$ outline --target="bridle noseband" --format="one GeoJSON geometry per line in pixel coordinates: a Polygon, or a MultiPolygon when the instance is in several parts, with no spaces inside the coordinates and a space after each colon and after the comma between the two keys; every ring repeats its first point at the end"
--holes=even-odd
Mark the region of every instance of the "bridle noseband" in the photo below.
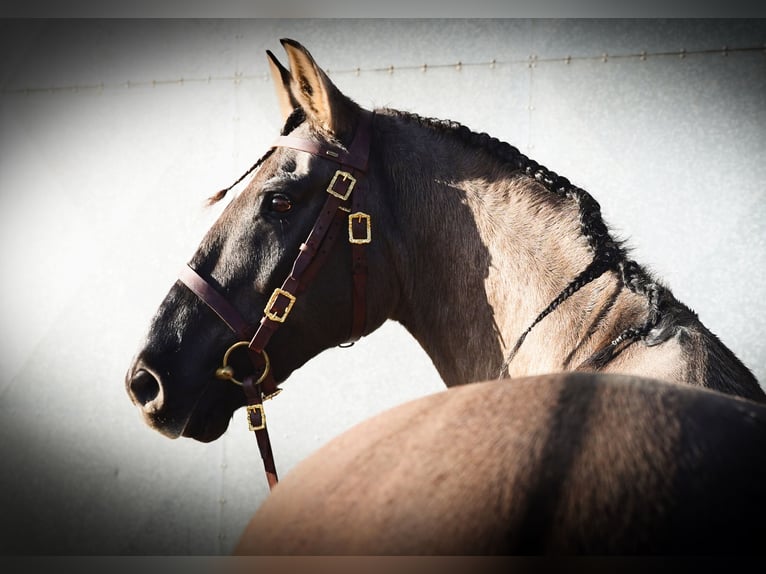
{"type": "Polygon", "coordinates": [[[354,140],[347,150],[327,144],[288,135],[279,136],[271,147],[285,147],[309,153],[340,165],[326,188],[327,197],[318,217],[307,238],[301,245],[291,271],[281,286],[274,290],[265,308],[259,324],[255,330],[226,299],[207,281],[188,265],[180,271],[179,280],[201,299],[241,339],[225,352],[221,366],[216,371],[216,377],[242,386],[247,400],[248,426],[255,434],[263,460],[269,486],[273,488],[278,480],[263,410],[263,401],[274,397],[281,391],[273,376],[269,357],[265,349],[274,333],[287,319],[299,295],[304,292],[326,260],[339,235],[343,233],[345,221],[352,252],[353,295],[353,315],[350,335],[347,342],[352,343],[363,336],[366,323],[366,298],[367,266],[365,246],[371,242],[371,216],[364,211],[367,183],[363,176],[367,173],[373,113],[362,109],[354,140]],[[237,348],[246,349],[254,369],[254,373],[237,380],[233,368],[229,363],[230,354],[237,348]]]}

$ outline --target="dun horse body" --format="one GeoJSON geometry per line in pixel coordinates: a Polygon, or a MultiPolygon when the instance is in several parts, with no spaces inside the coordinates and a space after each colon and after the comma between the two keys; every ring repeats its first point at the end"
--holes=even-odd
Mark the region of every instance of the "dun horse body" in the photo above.
{"type": "Polygon", "coordinates": [[[766,508],[766,465],[763,454],[766,443],[766,406],[702,389],[619,375],[569,373],[471,384],[421,398],[371,418],[333,440],[295,467],[255,514],[236,549],[240,554],[400,554],[674,554],[761,553],[764,544],[759,524],[766,508]]]}
{"type": "Polygon", "coordinates": [[[156,313],[147,336],[127,374],[127,390],[148,424],[171,437],[186,436],[205,441],[216,440],[226,429],[233,412],[247,401],[241,389],[218,378],[245,380],[246,393],[272,391],[296,369],[323,350],[370,333],[390,318],[403,324],[427,352],[448,387],[490,379],[572,371],[630,374],[701,387],[763,403],[766,396],[748,369],[670,291],[630,258],[626,249],[609,234],[596,202],[587,192],[521,154],[515,147],[458,125],[383,108],[371,114],[342,94],[299,43],[284,39],[290,70],[268,53],[284,120],[282,136],[248,173],[254,173],[244,189],[227,206],[156,313]],[[341,222],[350,211],[348,239],[330,247],[346,224],[341,222]]]}

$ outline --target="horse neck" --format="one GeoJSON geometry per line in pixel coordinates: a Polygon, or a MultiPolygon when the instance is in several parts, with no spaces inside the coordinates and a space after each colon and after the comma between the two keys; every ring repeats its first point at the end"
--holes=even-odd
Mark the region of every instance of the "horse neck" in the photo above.
{"type": "MultiPolygon", "coordinates": [[[[390,247],[399,279],[401,296],[392,318],[402,323],[424,348],[448,386],[499,377],[509,352],[532,321],[592,259],[592,253],[580,229],[578,206],[572,201],[553,195],[532,179],[522,175],[490,153],[423,126],[394,122],[380,137],[397,139],[380,143],[387,155],[383,163],[392,219],[400,231],[390,247]]],[[[609,272],[582,289],[531,332],[510,365],[509,376],[519,376],[577,367],[576,360],[583,360],[603,342],[585,334],[592,322],[590,315],[604,311],[601,301],[609,298],[609,311],[598,318],[602,326],[617,309],[623,315],[640,315],[645,310],[633,294],[624,292],[616,276],[609,272]]]]}

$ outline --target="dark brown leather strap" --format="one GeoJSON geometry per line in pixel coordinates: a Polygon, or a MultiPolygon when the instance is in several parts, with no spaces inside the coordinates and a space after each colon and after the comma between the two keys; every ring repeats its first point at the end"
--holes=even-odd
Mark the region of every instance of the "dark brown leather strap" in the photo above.
{"type": "Polygon", "coordinates": [[[241,316],[237,310],[215,289],[195,271],[186,264],[179,273],[178,279],[184,284],[214,311],[229,328],[243,339],[251,337],[252,332],[252,328],[241,316]]]}
{"type": "Polygon", "coordinates": [[[286,319],[291,307],[291,301],[307,286],[307,282],[302,281],[304,273],[309,267],[319,253],[319,249],[326,237],[338,212],[338,208],[342,200],[329,194],[318,219],[304,244],[306,248],[300,250],[293,266],[292,270],[279,289],[279,294],[271,300],[272,304],[265,309],[265,314],[258,328],[249,345],[251,351],[258,353],[264,350],[273,334],[286,319]]]}
{"type": "MultiPolygon", "coordinates": [[[[307,152],[317,156],[355,169],[364,172],[367,168],[368,153],[363,141],[356,146],[352,144],[347,152],[341,148],[295,136],[287,135],[285,136],[280,136],[273,142],[272,147],[285,147],[307,152]]],[[[357,134],[363,133],[358,130],[357,134]]]]}
{"type": "Polygon", "coordinates": [[[366,291],[368,271],[366,252],[366,246],[372,239],[372,225],[370,216],[365,211],[366,198],[368,189],[367,180],[360,183],[354,193],[352,212],[348,216],[348,233],[352,248],[353,305],[352,325],[349,337],[346,343],[354,343],[364,335],[366,324],[366,291]]]}
{"type": "MultiPolygon", "coordinates": [[[[297,293],[299,295],[306,290],[320,270],[324,265],[332,251],[332,248],[344,231],[344,224],[346,221],[345,213],[340,207],[337,211],[323,242],[317,248],[313,248],[314,254],[313,260],[310,263],[303,271],[301,285],[297,293]]],[[[301,249],[313,250],[307,243],[301,245],[301,249]]]]}
{"type": "MultiPolygon", "coordinates": [[[[290,136],[283,136],[277,139],[277,144],[308,152],[342,164],[328,188],[328,196],[315,224],[301,248],[290,274],[277,291],[278,295],[273,299],[248,347],[255,353],[263,351],[274,333],[280,326],[298,294],[304,290],[318,270],[317,258],[322,251],[326,257],[336,238],[335,234],[328,236],[328,232],[333,228],[341,206],[350,193],[357,206],[363,199],[364,181],[359,182],[360,171],[367,169],[372,117],[372,112],[363,111],[352,143],[348,153],[340,153],[339,148],[290,136]],[[355,181],[353,189],[343,174],[348,172],[355,181]],[[304,273],[310,268],[314,269],[304,277],[304,273]],[[354,161],[347,164],[345,160],[354,161]]],[[[361,263],[354,266],[365,271],[354,282],[354,312],[351,335],[359,338],[364,328],[366,303],[364,293],[366,285],[366,262],[362,265],[365,256],[357,249],[354,253],[361,263]]]]}
{"type": "Polygon", "coordinates": [[[271,367],[266,358],[265,352],[257,352],[249,351],[250,361],[254,368],[254,372],[253,377],[261,377],[261,381],[260,386],[264,399],[269,399],[281,392],[275,379],[271,367]]]}
{"type": "Polygon", "coordinates": [[[268,483],[270,489],[273,489],[278,482],[278,478],[272,449],[268,433],[263,405],[263,394],[260,385],[255,384],[254,376],[247,376],[243,382],[243,388],[246,396],[247,406],[247,415],[249,428],[254,432],[257,441],[268,483]]]}
{"type": "MultiPolygon", "coordinates": [[[[352,343],[358,340],[363,336],[366,326],[366,291],[368,271],[366,252],[366,245],[372,241],[372,226],[370,214],[366,212],[365,206],[369,190],[369,178],[363,178],[358,183],[352,198],[352,213],[348,215],[349,239],[352,245],[353,303],[352,325],[348,343],[352,343]]],[[[360,122],[360,127],[366,129],[357,129],[357,135],[354,142],[365,154],[364,167],[362,171],[366,171],[371,141],[371,125],[373,113],[365,116],[364,121],[371,123],[364,125],[360,122]]]]}

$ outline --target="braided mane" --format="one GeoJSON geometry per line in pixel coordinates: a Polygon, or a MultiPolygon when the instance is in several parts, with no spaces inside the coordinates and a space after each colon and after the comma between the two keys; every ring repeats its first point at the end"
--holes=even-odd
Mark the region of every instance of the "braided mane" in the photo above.
{"type": "Polygon", "coordinates": [[[646,270],[628,257],[626,248],[619,242],[612,238],[602,217],[599,203],[586,191],[521,153],[517,148],[485,133],[478,133],[455,121],[423,117],[413,113],[386,109],[385,113],[436,131],[456,137],[464,144],[487,151],[499,159],[540,183],[548,192],[575,202],[578,206],[580,229],[593,253],[593,258],[589,265],[566,286],[535,319],[521,335],[505,360],[501,375],[507,375],[508,367],[527,336],[534,327],[580,289],[608,271],[615,271],[624,285],[632,292],[646,297],[649,304],[649,315],[642,325],[624,330],[609,345],[593,354],[583,365],[596,369],[607,363],[621,345],[646,337],[660,320],[660,300],[665,288],[652,278],[646,270]]]}
{"type": "MultiPolygon", "coordinates": [[[[582,366],[598,369],[607,363],[621,345],[645,338],[660,321],[660,301],[666,289],[661,285],[642,267],[628,257],[626,248],[619,242],[612,238],[602,217],[599,203],[585,190],[572,184],[569,180],[524,155],[515,147],[483,132],[478,133],[455,121],[424,117],[414,113],[391,109],[382,109],[377,112],[390,115],[452,137],[456,137],[463,143],[475,148],[487,151],[497,158],[540,183],[548,192],[575,202],[578,207],[580,228],[593,254],[593,259],[538,315],[521,335],[507,357],[501,370],[501,376],[506,375],[511,362],[532,329],[580,289],[608,271],[617,272],[621,281],[631,292],[645,296],[649,304],[649,312],[646,320],[641,326],[625,329],[607,346],[593,354],[582,366]]],[[[228,192],[263,163],[273,152],[275,148],[270,148],[259,160],[231,185],[209,198],[208,203],[213,204],[223,199],[228,192]]],[[[307,118],[300,107],[287,119],[281,135],[289,133],[307,118]]]]}
{"type": "MultiPolygon", "coordinates": [[[[207,200],[207,204],[210,206],[220,201],[225,197],[227,193],[254,171],[274,153],[275,148],[271,147],[254,164],[233,183],[227,187],[219,191],[207,200]]],[[[280,135],[286,135],[289,133],[304,121],[306,117],[302,108],[296,108],[287,119],[280,135]]]]}

